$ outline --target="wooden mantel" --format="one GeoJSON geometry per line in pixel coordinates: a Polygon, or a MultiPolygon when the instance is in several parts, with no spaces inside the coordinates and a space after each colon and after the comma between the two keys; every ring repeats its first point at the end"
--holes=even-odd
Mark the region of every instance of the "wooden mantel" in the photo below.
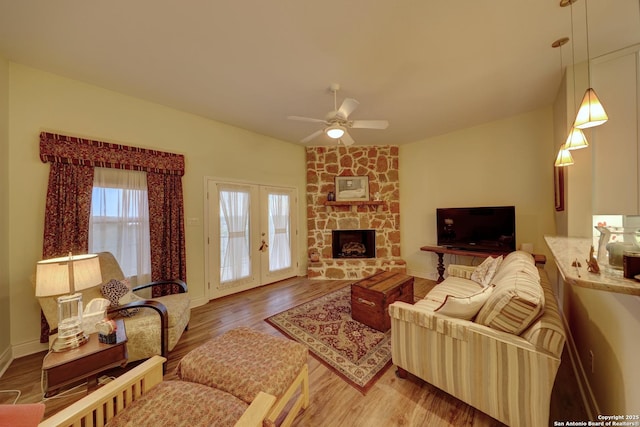
{"type": "Polygon", "coordinates": [[[377,206],[378,210],[385,205],[385,201],[325,201],[324,204],[328,209],[332,209],[332,207],[337,206],[351,206],[352,210],[355,212],[358,206],[377,206]]]}

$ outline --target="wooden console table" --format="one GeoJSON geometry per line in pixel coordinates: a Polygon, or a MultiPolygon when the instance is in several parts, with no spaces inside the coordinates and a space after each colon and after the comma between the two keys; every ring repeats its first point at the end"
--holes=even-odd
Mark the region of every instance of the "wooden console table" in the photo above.
{"type": "MultiPolygon", "coordinates": [[[[483,251],[473,251],[450,248],[439,246],[424,246],[419,249],[426,252],[433,252],[437,254],[438,258],[438,267],[437,265],[438,276],[437,283],[443,282],[444,278],[445,267],[444,264],[444,254],[467,256],[486,258],[490,256],[496,257],[502,255],[506,255],[510,252],[500,251],[495,252],[483,251]]],[[[536,266],[543,265],[546,263],[546,256],[542,254],[533,254],[536,266]]]]}

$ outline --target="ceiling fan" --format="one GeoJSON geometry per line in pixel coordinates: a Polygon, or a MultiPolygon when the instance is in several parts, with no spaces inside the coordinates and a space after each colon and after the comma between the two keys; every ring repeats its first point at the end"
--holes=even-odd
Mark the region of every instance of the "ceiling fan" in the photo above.
{"type": "Polygon", "coordinates": [[[323,123],[325,127],[314,132],[301,140],[302,143],[307,143],[323,133],[333,139],[337,139],[346,146],[352,145],[355,142],[346,130],[351,128],[378,129],[386,129],[390,123],[386,120],[349,120],[349,115],[358,107],[359,102],[352,98],[345,98],[339,108],[337,108],[337,92],[340,88],[339,84],[334,83],[330,86],[330,90],[333,94],[334,98],[334,110],[327,113],[324,119],[320,119],[297,116],[288,116],[287,119],[316,123],[323,123]]]}

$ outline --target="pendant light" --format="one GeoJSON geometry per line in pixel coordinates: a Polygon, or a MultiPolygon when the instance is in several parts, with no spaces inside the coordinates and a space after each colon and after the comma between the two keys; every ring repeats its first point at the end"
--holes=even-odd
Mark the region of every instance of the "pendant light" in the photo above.
{"type": "Polygon", "coordinates": [[[559,151],[554,165],[557,167],[562,167],[569,166],[574,164],[574,161],[570,151],[566,149],[565,145],[562,145],[559,151]]]}
{"type": "MultiPolygon", "coordinates": [[[[582,130],[579,128],[572,126],[564,146],[568,150],[575,150],[588,147],[588,142],[582,130]]],[[[574,110],[574,114],[576,110],[575,95],[576,91],[575,72],[575,43],[572,41],[572,60],[573,92],[572,97],[574,110]]],[[[573,1],[570,3],[571,7],[570,11],[571,13],[571,36],[574,37],[573,6],[572,8],[573,1]]]]}
{"type": "Polygon", "coordinates": [[[570,131],[564,146],[568,150],[575,150],[585,148],[589,146],[588,142],[584,133],[581,129],[573,127],[570,131]]]}
{"type": "MultiPolygon", "coordinates": [[[[584,138],[584,135],[581,130],[572,127],[569,133],[567,141],[565,144],[560,147],[555,163],[555,167],[561,167],[568,166],[574,164],[573,159],[568,147],[573,136],[573,135],[577,135],[574,137],[577,138],[582,135],[584,143],[586,143],[586,138],[584,138]]],[[[553,42],[551,46],[554,48],[560,48],[560,75],[562,80],[563,69],[562,60],[562,46],[567,43],[570,39],[567,37],[563,37],[553,42]]],[[[574,81],[574,89],[575,87],[575,79],[574,81]]],[[[574,103],[574,109],[575,107],[575,101],[574,103]]]]}
{"type": "MultiPolygon", "coordinates": [[[[608,119],[608,117],[605,110],[591,85],[590,74],[589,32],[588,19],[588,13],[587,0],[585,0],[586,41],[587,51],[587,63],[588,81],[589,87],[586,91],[574,122],[574,128],[584,129],[601,125],[605,123],[608,119]]],[[[574,0],[568,2],[572,4],[574,0]]]]}

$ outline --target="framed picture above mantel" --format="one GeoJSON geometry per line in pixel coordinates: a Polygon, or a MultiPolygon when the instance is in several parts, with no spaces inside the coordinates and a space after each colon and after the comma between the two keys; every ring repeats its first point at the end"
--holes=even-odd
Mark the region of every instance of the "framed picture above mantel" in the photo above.
{"type": "Polygon", "coordinates": [[[368,176],[335,176],[335,197],[336,201],[369,201],[369,183],[368,176]]]}

